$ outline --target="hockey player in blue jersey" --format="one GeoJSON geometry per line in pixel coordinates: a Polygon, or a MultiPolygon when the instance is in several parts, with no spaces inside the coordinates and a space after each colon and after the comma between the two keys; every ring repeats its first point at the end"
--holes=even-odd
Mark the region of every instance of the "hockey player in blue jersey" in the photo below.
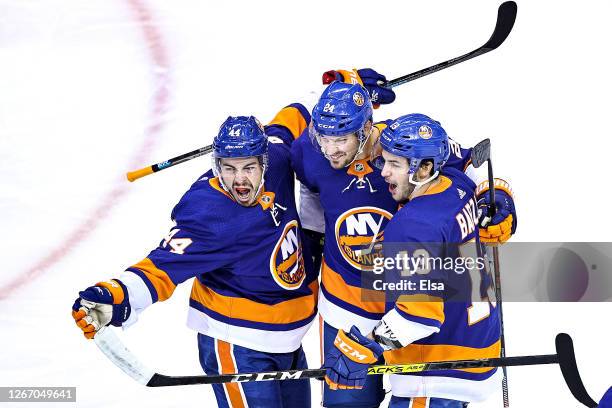
{"type": "MultiPolygon", "coordinates": [[[[324,258],[321,269],[322,281],[319,302],[321,343],[323,356],[332,348],[338,329],[348,330],[354,324],[363,332],[370,332],[385,313],[384,299],[379,293],[363,291],[361,287],[362,275],[371,271],[375,260],[380,254],[384,228],[398,207],[378,169],[369,160],[373,145],[385,123],[373,124],[373,112],[370,94],[378,94],[380,103],[391,102],[394,95],[386,93],[377,83],[385,78],[371,70],[354,71],[343,71],[336,78],[347,82],[335,81],[327,87],[313,110],[313,118],[309,131],[311,142],[302,137],[292,145],[292,162],[298,178],[309,192],[317,194],[324,212],[324,231],[325,235],[324,258]],[[367,79],[359,77],[363,72],[367,79]],[[369,86],[366,91],[362,84],[369,86]]],[[[348,406],[377,407],[384,397],[381,377],[371,376],[367,379],[369,385],[363,390],[344,390],[332,392],[334,385],[325,384],[323,398],[325,406],[348,406]]],[[[447,165],[471,173],[470,149],[464,149],[450,140],[451,155],[447,165]]],[[[316,225],[316,212],[303,205],[314,200],[301,200],[300,215],[305,225],[316,225]]]]}
{"type": "MultiPolygon", "coordinates": [[[[307,368],[301,341],[316,315],[317,276],[302,245],[303,238],[294,198],[294,175],[290,165],[289,147],[306,127],[311,117],[302,105],[290,105],[282,110],[264,129],[254,117],[228,117],[214,140],[213,168],[198,179],[175,207],[171,215],[176,224],[158,246],[142,261],[130,267],[116,279],[99,283],[82,291],[73,306],[73,317],[87,338],[93,338],[99,329],[109,324],[126,327],[134,323],[139,313],[154,302],[166,300],[180,283],[194,277],[189,304],[188,326],[197,332],[200,363],[207,374],[272,371],[307,368]]],[[[310,407],[310,388],[308,380],[250,383],[231,383],[213,386],[218,405],[224,407],[310,407]]]]}
{"type": "MultiPolygon", "coordinates": [[[[371,100],[365,88],[359,84],[333,83],[327,87],[313,111],[313,120],[309,129],[310,140],[305,134],[292,145],[292,164],[299,180],[312,192],[317,194],[324,212],[324,229],[325,239],[321,269],[321,290],[319,299],[320,331],[323,355],[333,347],[333,342],[338,329],[356,325],[365,332],[371,331],[384,314],[384,303],[375,296],[367,301],[362,300],[360,285],[362,271],[373,269],[373,260],[380,250],[377,244],[388,221],[397,208],[378,169],[374,168],[369,161],[373,129],[371,100]]],[[[365,391],[330,392],[329,385],[324,384],[323,401],[324,406],[346,406],[377,407],[384,397],[381,377],[371,376],[369,380],[374,384],[365,391]]],[[[301,217],[305,216],[304,206],[301,204],[301,217]]]]}
{"type": "MultiPolygon", "coordinates": [[[[505,243],[515,232],[517,223],[512,190],[507,181],[500,179],[495,179],[496,196],[496,206],[499,210],[493,219],[484,226],[480,228],[479,232],[482,242],[494,245],[505,243]]],[[[394,102],[396,96],[392,89],[386,88],[382,85],[386,82],[386,77],[370,68],[355,70],[333,70],[323,73],[323,83],[329,84],[335,81],[363,85],[367,90],[374,108],[394,102]]],[[[477,195],[480,209],[485,210],[489,204],[489,195],[484,193],[488,190],[488,181],[483,170],[480,171],[472,166],[471,159],[471,149],[463,148],[451,138],[448,138],[452,152],[446,167],[454,167],[466,173],[477,185],[477,195]]],[[[372,129],[371,142],[377,140],[380,133],[389,121],[375,123],[372,129]]],[[[333,132],[328,134],[324,128],[318,130],[321,135],[335,136],[333,132]]],[[[315,220],[305,220],[309,224],[314,224],[315,220]]],[[[364,150],[368,151],[367,145],[364,150]]],[[[348,156],[351,157],[350,150],[348,156]]],[[[301,213],[305,211],[301,208],[301,213]]]]}
{"type": "MultiPolygon", "coordinates": [[[[494,299],[487,298],[490,278],[484,268],[468,273],[455,267],[448,270],[434,263],[410,275],[414,282],[424,281],[450,284],[464,296],[449,301],[448,289],[427,284],[395,295],[396,302],[387,302],[385,313],[373,331],[364,331],[355,326],[349,331],[339,331],[332,350],[326,359],[327,381],[341,387],[367,387],[366,368],[384,356],[387,364],[500,357],[500,327],[494,299]],[[478,301],[472,302],[471,293],[473,284],[478,292],[478,301]]],[[[449,158],[451,148],[446,133],[439,123],[419,114],[403,116],[389,124],[379,139],[383,154],[377,161],[382,164],[382,175],[394,200],[403,206],[386,225],[383,260],[394,259],[398,253],[417,259],[450,259],[456,262],[466,253],[479,254],[478,217],[474,182],[462,172],[445,166],[449,158]]],[[[404,406],[438,408],[464,408],[470,401],[483,401],[501,384],[497,369],[470,369],[465,370],[450,370],[410,375],[391,375],[392,395],[390,407],[404,406]]],[[[387,293],[387,300],[394,297],[387,293]]]]}

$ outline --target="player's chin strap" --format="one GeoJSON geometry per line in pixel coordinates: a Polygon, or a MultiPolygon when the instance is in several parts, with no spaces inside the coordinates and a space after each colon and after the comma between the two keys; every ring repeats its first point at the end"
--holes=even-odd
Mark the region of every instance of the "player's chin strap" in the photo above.
{"type": "Polygon", "coordinates": [[[425,189],[425,191],[426,191],[428,187],[426,189],[425,187],[428,183],[434,180],[438,177],[439,173],[439,171],[435,171],[433,175],[426,179],[427,180],[419,181],[415,180],[415,178],[416,172],[410,174],[409,178],[409,182],[415,186],[414,190],[410,193],[410,198],[412,198],[421,193],[421,190],[425,189]]]}
{"type": "MultiPolygon", "coordinates": [[[[358,156],[360,156],[363,152],[368,141],[371,136],[374,127],[372,125],[369,132],[365,138],[361,141],[357,151],[354,156],[350,163],[349,163],[344,167],[346,168],[356,161],[358,156]]],[[[361,131],[364,132],[364,130],[361,131]]]]}
{"type": "Polygon", "coordinates": [[[421,187],[426,184],[435,179],[439,175],[439,171],[436,171],[435,173],[428,178],[427,179],[422,181],[418,181],[414,178],[416,174],[416,172],[410,174],[409,182],[414,185],[418,188],[421,187]]]}

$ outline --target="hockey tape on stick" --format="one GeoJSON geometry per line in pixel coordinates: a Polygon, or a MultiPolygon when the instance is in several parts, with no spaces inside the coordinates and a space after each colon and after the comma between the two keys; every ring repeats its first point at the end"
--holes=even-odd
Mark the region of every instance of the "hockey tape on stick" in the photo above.
{"type": "Polygon", "coordinates": [[[99,349],[106,355],[106,357],[127,374],[141,384],[147,385],[155,373],[150,369],[145,366],[127,349],[113,330],[107,327],[103,327],[94,337],[94,342],[99,349]]]}
{"type": "Polygon", "coordinates": [[[190,160],[209,153],[213,150],[212,144],[187,153],[183,154],[159,163],[137,170],[129,172],[126,175],[127,179],[131,182],[143,177],[173,166],[190,160]]]}

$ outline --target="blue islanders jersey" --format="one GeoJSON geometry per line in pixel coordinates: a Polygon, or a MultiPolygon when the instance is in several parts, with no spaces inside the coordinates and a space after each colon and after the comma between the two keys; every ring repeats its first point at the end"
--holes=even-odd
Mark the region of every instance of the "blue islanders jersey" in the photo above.
{"type": "Polygon", "coordinates": [[[397,207],[379,170],[367,160],[356,160],[344,169],[333,169],[326,158],[314,146],[307,134],[296,140],[291,149],[292,163],[298,179],[311,191],[319,194],[320,202],[324,211],[325,225],[325,240],[321,276],[321,290],[319,302],[319,312],[327,323],[336,328],[350,329],[351,325],[356,324],[363,332],[369,332],[385,313],[384,299],[377,292],[368,293],[361,290],[362,271],[366,273],[372,270],[375,257],[380,256],[383,231],[397,207]]]}
{"type": "Polygon", "coordinates": [[[189,304],[188,326],[202,334],[258,351],[278,353],[292,352],[300,347],[301,340],[315,316],[318,290],[317,272],[313,270],[310,256],[303,253],[303,236],[295,203],[294,186],[294,175],[290,165],[290,145],[303,131],[310,119],[307,111],[300,105],[292,105],[283,109],[265,129],[270,141],[268,152],[268,169],[265,175],[264,189],[254,206],[248,207],[240,206],[221,186],[210,170],[197,180],[185,194],[171,213],[176,225],[160,244],[145,259],[129,268],[121,277],[138,309],[168,298],[177,285],[194,277],[189,304]]]}
{"type": "MultiPolygon", "coordinates": [[[[328,324],[336,328],[342,328],[348,331],[354,324],[364,333],[369,333],[383,316],[385,311],[384,296],[379,292],[363,289],[362,282],[363,276],[372,273],[375,258],[381,256],[381,244],[385,227],[399,206],[393,199],[379,170],[367,160],[356,160],[345,169],[333,169],[328,161],[312,143],[308,135],[303,135],[291,146],[292,165],[300,182],[313,192],[318,194],[324,212],[325,226],[324,255],[321,270],[321,285],[319,301],[319,313],[328,324]]],[[[455,142],[449,161],[451,166],[463,171],[468,165],[471,150],[462,148],[455,142]]]]}
{"type": "MultiPolygon", "coordinates": [[[[395,258],[398,253],[414,257],[428,258],[432,262],[421,264],[410,273],[403,274],[416,285],[393,294],[397,301],[387,304],[388,311],[383,320],[393,332],[413,336],[408,346],[384,353],[387,364],[500,357],[500,323],[493,295],[493,283],[478,237],[477,211],[474,182],[457,169],[443,169],[439,183],[429,188],[426,193],[411,200],[398,211],[385,228],[384,258],[395,258]]],[[[478,401],[484,399],[499,387],[499,376],[495,368],[437,371],[408,375],[393,375],[391,381],[394,395],[404,397],[434,397],[465,401],[478,401]]],[[[388,290],[387,299],[391,297],[388,290]]]]}

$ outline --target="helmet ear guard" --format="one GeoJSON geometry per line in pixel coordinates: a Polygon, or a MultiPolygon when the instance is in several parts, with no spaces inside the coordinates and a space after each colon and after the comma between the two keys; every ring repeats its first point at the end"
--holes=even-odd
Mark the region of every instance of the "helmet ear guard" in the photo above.
{"type": "Polygon", "coordinates": [[[410,173],[409,182],[418,187],[419,187],[430,182],[431,181],[436,179],[440,173],[440,170],[434,170],[433,166],[430,176],[426,179],[422,181],[419,181],[415,179],[416,174],[420,167],[426,162],[433,164],[433,160],[429,159],[413,159],[408,161],[414,160],[416,162],[414,165],[415,170],[412,172],[413,165],[411,162],[410,166],[409,175],[410,173]]]}

